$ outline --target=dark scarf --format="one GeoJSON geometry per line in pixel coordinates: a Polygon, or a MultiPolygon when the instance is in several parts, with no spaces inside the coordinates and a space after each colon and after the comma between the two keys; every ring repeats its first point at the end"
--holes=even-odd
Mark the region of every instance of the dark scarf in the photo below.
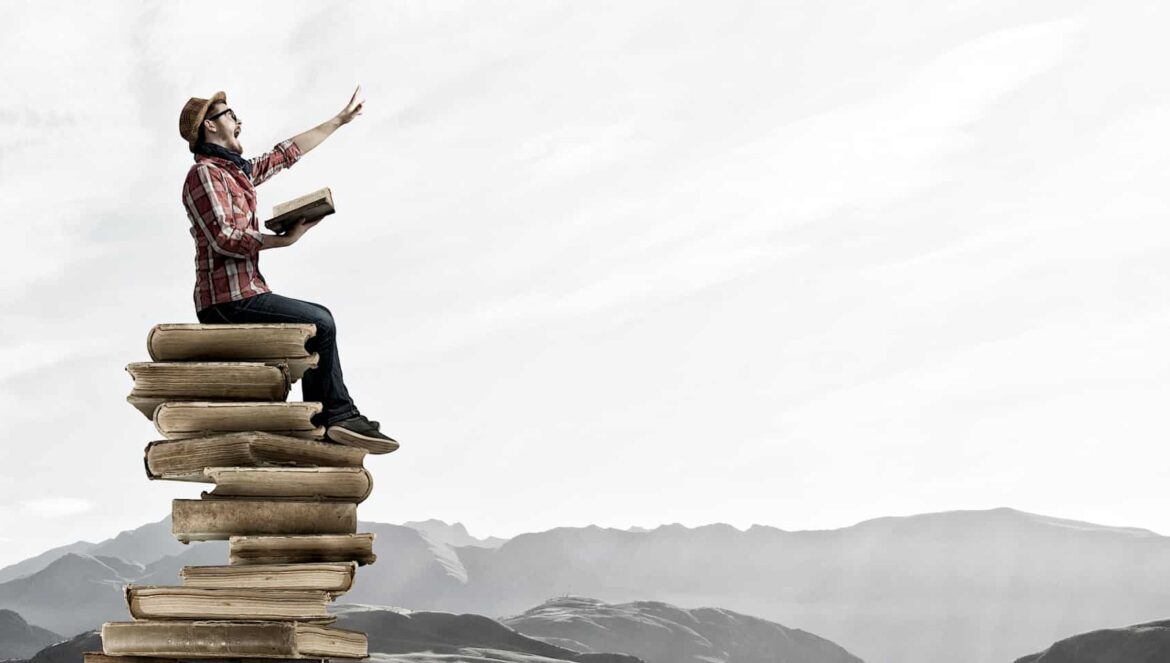
{"type": "Polygon", "coordinates": [[[216,144],[205,142],[201,142],[196,145],[195,153],[225,159],[230,161],[239,167],[250,179],[252,172],[252,164],[247,160],[243,158],[241,154],[227,149],[216,144]]]}

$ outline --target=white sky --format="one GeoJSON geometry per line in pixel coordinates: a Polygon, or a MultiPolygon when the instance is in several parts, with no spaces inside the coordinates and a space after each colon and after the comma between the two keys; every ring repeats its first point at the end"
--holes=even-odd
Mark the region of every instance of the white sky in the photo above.
{"type": "Polygon", "coordinates": [[[360,511],[364,520],[461,520],[474,535],[507,535],[564,525],[765,524],[791,529],[837,527],[880,515],[1001,506],[1170,533],[1166,404],[1170,396],[1167,149],[1166,8],[1157,3],[1037,2],[870,3],[470,1],[311,3],[66,3],[3,1],[0,115],[0,196],[5,201],[0,390],[8,432],[0,473],[0,565],[79,538],[99,539],[164,515],[171,497],[192,497],[200,487],[146,481],[140,452],[158,433],[123,399],[132,385],[123,365],[147,359],[144,338],[153,323],[192,321],[193,250],[178,192],[191,159],[177,133],[177,114],[187,97],[223,89],[244,123],[243,143],[250,156],[335,114],[361,82],[368,110],[296,166],[260,188],[261,209],[323,186],[332,187],[340,211],[291,248],[263,253],[262,269],[276,292],[329,305],[338,319],[346,379],[359,407],[404,444],[400,453],[369,460],[378,487],[360,511]]]}

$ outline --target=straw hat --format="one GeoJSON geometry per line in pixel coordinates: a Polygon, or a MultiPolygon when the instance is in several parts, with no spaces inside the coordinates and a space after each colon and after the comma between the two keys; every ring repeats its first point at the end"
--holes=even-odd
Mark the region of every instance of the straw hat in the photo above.
{"type": "Polygon", "coordinates": [[[179,121],[179,128],[180,136],[188,142],[190,149],[193,153],[198,139],[200,127],[209,107],[216,102],[226,102],[226,95],[222,90],[212,95],[210,99],[206,99],[193,97],[188,100],[181,111],[179,121]]]}

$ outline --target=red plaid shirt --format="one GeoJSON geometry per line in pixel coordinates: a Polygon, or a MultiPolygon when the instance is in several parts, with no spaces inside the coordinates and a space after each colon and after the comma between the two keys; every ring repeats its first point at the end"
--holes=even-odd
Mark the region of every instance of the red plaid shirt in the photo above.
{"type": "Polygon", "coordinates": [[[182,199],[191,225],[190,232],[196,244],[194,304],[197,311],[216,304],[245,299],[270,290],[258,268],[258,253],[263,242],[256,213],[257,203],[255,187],[298,161],[302,153],[291,139],[276,145],[272,151],[250,160],[252,167],[251,179],[238,167],[228,160],[204,155],[195,155],[196,164],[190,168],[182,189],[182,199]]]}

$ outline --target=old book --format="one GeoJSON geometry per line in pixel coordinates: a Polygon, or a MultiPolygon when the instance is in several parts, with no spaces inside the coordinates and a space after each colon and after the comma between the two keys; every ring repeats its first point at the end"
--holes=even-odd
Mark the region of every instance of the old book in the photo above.
{"type": "Polygon", "coordinates": [[[211,588],[140,585],[125,586],[124,593],[131,616],[138,620],[202,619],[211,620],[290,620],[322,622],[336,621],[325,610],[333,597],[326,591],[261,588],[211,588]]]}
{"type": "Polygon", "coordinates": [[[266,564],[228,566],[186,566],[180,572],[181,583],[186,587],[225,588],[306,589],[325,591],[335,597],[348,591],[352,586],[357,565],[354,561],[330,563],[266,564]]]}
{"type": "Polygon", "coordinates": [[[369,655],[365,633],[294,621],[138,621],[134,622],[109,622],[103,625],[101,632],[104,654],[118,656],[155,656],[189,658],[364,658],[369,655]]]}
{"type": "Polygon", "coordinates": [[[274,232],[283,234],[293,225],[302,219],[306,219],[326,216],[334,213],[335,209],[330,188],[324,188],[317,191],[277,205],[273,209],[273,217],[265,222],[265,227],[274,232]]]}
{"type": "Polygon", "coordinates": [[[279,466],[328,467],[361,467],[368,451],[329,442],[321,442],[254,431],[246,431],[179,440],[160,440],[149,443],[145,449],[144,460],[148,478],[155,479],[207,482],[204,470],[209,467],[266,467],[279,466]]]}
{"type": "Polygon", "coordinates": [[[181,663],[180,659],[172,658],[148,656],[111,656],[101,652],[84,652],[83,657],[84,663],[181,663]]]}
{"type": "Polygon", "coordinates": [[[177,499],[172,501],[172,534],[181,542],[212,540],[226,540],[233,536],[272,535],[350,534],[356,531],[356,504],[345,502],[316,502],[249,500],[189,500],[177,499]]]}
{"type": "Polygon", "coordinates": [[[374,534],[369,533],[359,534],[304,536],[234,536],[229,539],[229,564],[234,565],[273,564],[293,564],[354,561],[359,565],[373,564],[376,559],[373,549],[374,534]]]}
{"type": "Polygon", "coordinates": [[[304,357],[310,354],[304,344],[317,333],[314,324],[268,323],[202,324],[192,323],[156,324],[149,333],[147,343],[151,359],[155,361],[249,361],[304,357]]]}
{"type": "Polygon", "coordinates": [[[126,368],[134,380],[132,391],[127,400],[151,420],[157,406],[166,401],[284,401],[289,394],[291,381],[286,367],[254,362],[142,362],[129,364],[126,368]]]}
{"type": "Polygon", "coordinates": [[[169,439],[184,439],[207,436],[214,433],[258,431],[309,439],[323,439],[325,428],[316,426],[311,422],[311,418],[322,411],[322,404],[317,402],[247,402],[171,401],[160,404],[154,412],[154,424],[160,434],[169,439]]]}
{"type": "Polygon", "coordinates": [[[173,323],[156,325],[148,335],[148,350],[152,359],[157,362],[206,361],[252,361],[287,366],[291,382],[299,381],[306,370],[318,366],[319,356],[308,351],[304,344],[317,332],[314,324],[265,323],[209,324],[173,323]]]}
{"type": "Polygon", "coordinates": [[[202,494],[203,499],[232,499],[247,498],[310,501],[338,501],[359,503],[365,500],[372,490],[372,478],[366,469],[329,467],[317,468],[260,468],[238,467],[208,467],[204,472],[207,480],[216,484],[214,489],[202,494]]]}
{"type": "MultiPolygon", "coordinates": [[[[113,656],[100,652],[84,652],[83,657],[84,663],[181,663],[182,659],[156,656],[113,656]]],[[[239,663],[239,657],[235,658],[200,658],[201,663],[239,663]]],[[[295,660],[299,663],[316,660],[322,663],[327,663],[327,659],[300,659],[266,658],[266,663],[281,663],[286,661],[295,660]]]]}

